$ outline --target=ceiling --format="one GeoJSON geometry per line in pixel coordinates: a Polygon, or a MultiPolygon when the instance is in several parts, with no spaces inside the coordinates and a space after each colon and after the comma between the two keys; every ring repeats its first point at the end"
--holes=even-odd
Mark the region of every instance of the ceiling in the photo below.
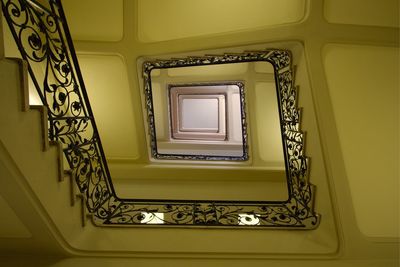
{"type": "MultiPolygon", "coordinates": [[[[398,81],[395,77],[398,72],[398,48],[392,48],[398,44],[391,32],[392,27],[398,26],[398,2],[388,0],[385,5],[372,1],[362,2],[363,10],[359,9],[361,1],[325,1],[324,5],[306,1],[255,1],[249,6],[246,1],[237,0],[227,6],[225,1],[186,1],[178,0],[162,1],[152,0],[132,2],[115,1],[110,5],[108,1],[93,1],[87,0],[77,5],[71,1],[66,1],[65,8],[89,92],[111,169],[115,178],[124,180],[124,184],[129,183],[127,179],[143,181],[143,177],[161,179],[158,163],[148,164],[148,149],[145,145],[145,135],[141,97],[141,85],[140,63],[143,58],[212,54],[270,47],[282,47],[283,40],[303,39],[307,55],[299,53],[296,61],[306,60],[304,69],[296,68],[320,83],[311,89],[318,109],[321,86],[326,88],[338,132],[337,138],[343,154],[352,197],[357,208],[356,214],[361,225],[369,214],[367,207],[372,207],[389,222],[393,215],[389,210],[393,210],[395,203],[384,197],[370,198],[380,188],[379,192],[389,192],[393,196],[399,195],[395,185],[398,177],[398,146],[393,146],[398,135],[398,81]],[[377,173],[361,167],[365,165],[374,165],[377,173]],[[313,66],[322,66],[321,70],[313,73],[313,66]],[[380,125],[376,131],[368,125],[380,125]],[[359,131],[353,131],[354,121],[359,131]],[[136,169],[142,176],[134,175],[136,169]],[[384,155],[391,155],[389,162],[384,155]],[[371,144],[371,139],[380,140],[371,144]],[[389,209],[380,209],[382,205],[389,209]],[[317,49],[313,54],[310,49],[317,49]],[[364,157],[359,157],[361,150],[364,157]],[[360,191],[360,184],[364,185],[360,191]]],[[[393,234],[395,224],[383,228],[379,225],[361,227],[374,236],[393,234]]],[[[305,92],[310,86],[306,78],[302,84],[298,74],[297,83],[300,87],[300,100],[306,98],[305,92]]],[[[254,158],[267,150],[259,148],[263,144],[253,138],[254,158]]],[[[178,169],[169,167],[177,178],[188,174],[178,169]]],[[[191,175],[194,180],[209,172],[199,170],[198,175],[191,175]]],[[[322,110],[315,116],[324,118],[322,110]]],[[[255,117],[252,124],[261,125],[255,117]]],[[[181,169],[197,167],[183,165],[181,169]]],[[[307,105],[304,112],[310,111],[307,105]]]]}
{"type": "MultiPolygon", "coordinates": [[[[260,255],[298,254],[305,255],[338,255],[339,251],[348,258],[370,257],[374,259],[393,257],[392,251],[398,248],[399,228],[399,120],[399,3],[395,0],[382,1],[366,0],[304,0],[293,2],[289,0],[266,1],[255,0],[249,5],[249,0],[204,0],[200,1],[166,0],[83,0],[79,1],[63,1],[65,11],[108,161],[118,191],[122,196],[139,195],[148,196],[160,195],[167,187],[171,192],[165,195],[184,194],[178,186],[185,183],[189,189],[198,186],[208,188],[214,185],[217,177],[222,191],[225,182],[237,182],[237,188],[246,186],[246,176],[261,183],[266,175],[256,168],[210,164],[206,165],[157,162],[149,160],[146,133],[145,115],[142,105],[141,63],[145,59],[179,57],[263,49],[272,47],[291,49],[296,67],[296,83],[299,87],[299,106],[303,107],[302,118],[302,130],[307,131],[306,153],[312,160],[310,181],[317,186],[316,209],[323,217],[318,231],[303,234],[282,232],[200,233],[192,230],[182,233],[175,250],[189,252],[208,251],[247,253],[256,252],[260,255]],[[252,239],[257,243],[246,246],[229,245],[236,241],[252,239]],[[207,240],[216,236],[226,239],[210,245],[207,240]],[[184,241],[199,238],[199,243],[190,246],[184,241]],[[261,246],[266,240],[276,240],[272,243],[261,246]],[[288,246],[284,245],[285,240],[293,241],[288,246]]],[[[73,247],[87,251],[129,252],[136,251],[170,251],[167,244],[172,234],[157,229],[151,233],[131,230],[143,240],[141,245],[128,243],[125,232],[119,229],[96,245],[89,242],[94,229],[85,232],[66,238],[73,247]],[[160,240],[152,244],[151,238],[160,240]]],[[[14,232],[2,233],[13,238],[30,236],[25,226],[29,221],[11,207],[0,197],[0,208],[9,214],[10,221],[1,221],[3,226],[15,224],[14,232]]],[[[252,136],[254,158],[261,161],[264,151],[262,142],[256,138],[260,119],[254,114],[252,136]]],[[[6,54],[13,55],[12,48],[6,48],[6,54]]],[[[269,186],[264,183],[255,187],[269,186]]]]}

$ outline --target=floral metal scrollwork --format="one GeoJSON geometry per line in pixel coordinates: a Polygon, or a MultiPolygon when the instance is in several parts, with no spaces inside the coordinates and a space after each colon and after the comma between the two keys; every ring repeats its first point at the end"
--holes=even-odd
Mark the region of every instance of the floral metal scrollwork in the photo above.
{"type": "Polygon", "coordinates": [[[234,202],[175,200],[150,200],[120,199],[115,193],[105,157],[70,36],[60,0],[48,0],[46,7],[33,0],[1,0],[2,10],[23,58],[28,62],[30,76],[44,105],[48,106],[49,138],[62,144],[66,158],[80,192],[85,196],[87,209],[92,215],[93,222],[100,226],[133,226],[156,225],[160,226],[227,227],[286,228],[313,229],[319,224],[319,215],[313,211],[313,186],[308,183],[308,160],[304,153],[304,137],[300,130],[299,111],[296,106],[297,91],[293,84],[293,75],[291,67],[291,56],[289,51],[272,49],[263,51],[172,60],[159,60],[145,63],[143,72],[146,98],[146,105],[149,115],[150,123],[154,122],[151,115],[153,111],[150,84],[150,71],[154,68],[205,65],[257,61],[268,61],[274,66],[279,103],[288,177],[289,199],[283,202],[234,202]]]}
{"type": "Polygon", "coordinates": [[[62,144],[64,153],[75,178],[80,191],[86,196],[88,212],[94,212],[113,192],[112,186],[105,160],[89,103],[76,59],[71,40],[62,10],[60,1],[49,0],[46,7],[37,2],[29,0],[1,0],[2,10],[21,54],[23,59],[28,62],[30,76],[44,105],[48,107],[49,133],[49,138],[62,144]]]}

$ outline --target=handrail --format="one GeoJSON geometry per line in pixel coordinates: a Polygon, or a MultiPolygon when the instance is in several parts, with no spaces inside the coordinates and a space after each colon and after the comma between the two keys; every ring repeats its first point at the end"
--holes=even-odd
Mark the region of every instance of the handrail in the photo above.
{"type": "MultiPolygon", "coordinates": [[[[299,113],[296,106],[297,91],[293,84],[290,52],[286,50],[268,50],[257,52],[247,52],[241,55],[207,56],[200,58],[146,62],[143,69],[146,96],[151,98],[150,73],[153,68],[161,68],[170,66],[201,65],[232,62],[261,60],[270,62],[274,66],[278,96],[281,105],[280,109],[284,143],[288,148],[287,158],[289,197],[288,201],[240,201],[133,199],[121,199],[116,195],[97,128],[64,13],[60,0],[12,0],[0,0],[4,15],[23,59],[27,62],[30,76],[43,104],[48,108],[49,139],[60,142],[73,176],[80,191],[85,197],[87,210],[92,214],[92,222],[98,226],[117,225],[136,225],[157,224],[161,226],[204,226],[315,229],[319,222],[319,215],[313,211],[313,186],[307,182],[308,159],[304,154],[303,135],[300,131],[299,113]]],[[[152,111],[151,101],[147,101],[147,105],[148,113],[152,111]]]]}
{"type": "Polygon", "coordinates": [[[89,212],[95,213],[103,203],[115,194],[102,145],[81,73],[64,13],[60,0],[49,0],[46,6],[33,0],[1,0],[3,13],[10,28],[19,50],[23,59],[28,62],[28,71],[43,104],[48,107],[49,139],[62,143],[64,154],[75,178],[80,191],[87,199],[86,205],[89,212]]]}

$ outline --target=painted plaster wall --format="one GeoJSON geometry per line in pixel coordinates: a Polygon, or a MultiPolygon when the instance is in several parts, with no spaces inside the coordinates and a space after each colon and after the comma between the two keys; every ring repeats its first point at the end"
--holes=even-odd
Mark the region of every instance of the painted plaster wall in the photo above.
{"type": "MultiPolygon", "coordinates": [[[[147,31],[137,19],[139,14],[149,19],[136,1],[123,1],[123,9],[113,13],[116,18],[123,18],[122,40],[110,42],[113,30],[104,30],[99,34],[110,34],[106,37],[88,37],[91,27],[100,27],[89,20],[83,25],[69,16],[72,32],[77,35],[76,48],[81,54],[122,55],[127,69],[129,86],[137,140],[145,140],[137,63],[137,57],[219,49],[228,50],[232,47],[259,44],[256,48],[269,47],[285,47],[303,52],[294,54],[298,64],[296,81],[301,85],[300,102],[304,108],[303,126],[309,133],[307,137],[307,154],[312,156],[311,182],[318,185],[316,208],[323,215],[323,226],[316,232],[299,233],[295,232],[225,232],[201,230],[180,231],[177,239],[170,243],[176,232],[156,229],[150,231],[130,230],[129,234],[140,240],[139,244],[131,244],[124,238],[127,230],[113,229],[112,233],[99,229],[87,228],[81,233],[74,232],[67,240],[78,250],[91,251],[99,257],[104,250],[109,257],[114,255],[110,248],[126,256],[131,251],[160,251],[175,252],[183,250],[187,240],[200,236],[189,250],[193,258],[219,253],[225,257],[276,258],[282,257],[296,259],[296,262],[268,261],[283,266],[307,264],[322,265],[316,258],[330,258],[323,265],[357,266],[396,266],[398,262],[398,230],[395,226],[398,219],[398,190],[398,165],[395,161],[399,151],[394,144],[398,143],[398,93],[398,80],[392,79],[393,59],[398,53],[398,1],[368,1],[368,5],[355,0],[338,3],[335,1],[306,1],[297,18],[305,18],[299,22],[288,25],[288,19],[282,26],[253,24],[246,29],[220,29],[214,31],[215,20],[199,20],[208,25],[194,32],[195,38],[186,32],[176,34],[177,27],[162,33],[171,37],[156,36],[164,41],[144,36],[147,31]],[[388,69],[379,77],[363,74],[358,77],[345,72],[339,77],[335,77],[340,71],[363,68],[370,63],[353,62],[352,55],[368,59],[369,49],[377,50],[380,69],[388,69]],[[374,103],[373,122],[382,123],[385,132],[374,131],[371,138],[361,134],[371,122],[369,116],[347,117],[348,112],[354,109],[358,112],[365,108],[364,104],[369,101],[374,103]],[[368,86],[366,91],[360,84],[364,82],[371,85],[382,79],[388,83],[386,96],[390,101],[375,103],[382,95],[368,86]],[[348,151],[351,147],[370,142],[374,144],[366,151],[372,155],[381,155],[377,163],[374,157],[367,157],[360,151],[348,151]],[[382,203],[373,211],[364,200],[372,195],[382,203]],[[347,103],[347,85],[360,91],[352,96],[351,105],[347,103]],[[244,242],[251,240],[245,247],[231,245],[240,239],[244,242]],[[389,53],[389,60],[380,57],[387,49],[396,51],[389,53]],[[378,179],[384,183],[381,190],[375,190],[378,179]],[[363,166],[371,167],[377,174],[372,176],[363,166]],[[315,259],[308,262],[299,263],[298,258],[315,259]],[[296,40],[300,45],[290,47],[287,43],[296,40]],[[102,239],[93,244],[97,234],[102,234],[102,239]],[[221,240],[218,245],[210,244],[209,240],[221,240]],[[337,46],[337,44],[356,45],[361,47],[337,46]],[[382,143],[386,147],[382,150],[375,145],[382,143]],[[166,251],[166,244],[173,246],[172,250],[166,251]],[[297,240],[288,246],[287,240],[297,240]],[[350,50],[350,58],[345,56],[350,50]]],[[[105,13],[104,8],[94,11],[95,5],[80,6],[72,4],[65,10],[97,18],[105,13]]],[[[137,169],[125,164],[133,161],[121,160],[112,162],[111,167],[118,176],[127,177],[137,169]]],[[[83,260],[67,260],[61,264],[68,266],[75,264],[94,263],[113,266],[130,260],[112,260],[101,262],[98,258],[83,260]]],[[[146,144],[137,141],[138,162],[144,163],[148,159],[146,144]]],[[[263,17],[274,10],[273,6],[261,7],[263,17]]],[[[193,7],[174,6],[171,2],[171,7],[184,8],[180,12],[191,14],[193,7]]],[[[151,16],[154,25],[162,24],[162,17],[151,16]]],[[[153,176],[161,175],[164,170],[154,170],[153,176]]]]}

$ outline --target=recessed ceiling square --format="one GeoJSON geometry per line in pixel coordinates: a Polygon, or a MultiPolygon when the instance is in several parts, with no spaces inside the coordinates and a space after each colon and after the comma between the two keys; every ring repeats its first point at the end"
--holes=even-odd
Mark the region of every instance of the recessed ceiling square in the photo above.
{"type": "Polygon", "coordinates": [[[239,81],[204,82],[196,83],[174,83],[174,78],[167,81],[157,81],[164,78],[168,70],[160,70],[160,74],[156,73],[153,79],[154,84],[163,84],[165,89],[159,88],[153,91],[153,98],[158,100],[158,106],[155,111],[156,141],[157,154],[155,158],[182,159],[247,160],[246,127],[242,127],[245,120],[244,97],[244,83],[239,81]]]}
{"type": "Polygon", "coordinates": [[[179,121],[180,123],[179,127],[179,131],[186,132],[218,132],[219,128],[219,103],[218,98],[209,97],[205,96],[198,96],[191,95],[187,96],[179,96],[179,121]]]}
{"type": "MultiPolygon", "coordinates": [[[[228,139],[226,128],[227,113],[226,106],[226,94],[230,87],[218,85],[187,85],[183,86],[169,85],[169,97],[170,105],[169,112],[172,143],[175,140],[199,140],[224,141],[228,139]]],[[[230,101],[234,98],[230,97],[227,101],[230,101]]],[[[239,105],[236,109],[240,109],[239,105]]],[[[238,93],[238,86],[236,90],[238,93]]]]}

